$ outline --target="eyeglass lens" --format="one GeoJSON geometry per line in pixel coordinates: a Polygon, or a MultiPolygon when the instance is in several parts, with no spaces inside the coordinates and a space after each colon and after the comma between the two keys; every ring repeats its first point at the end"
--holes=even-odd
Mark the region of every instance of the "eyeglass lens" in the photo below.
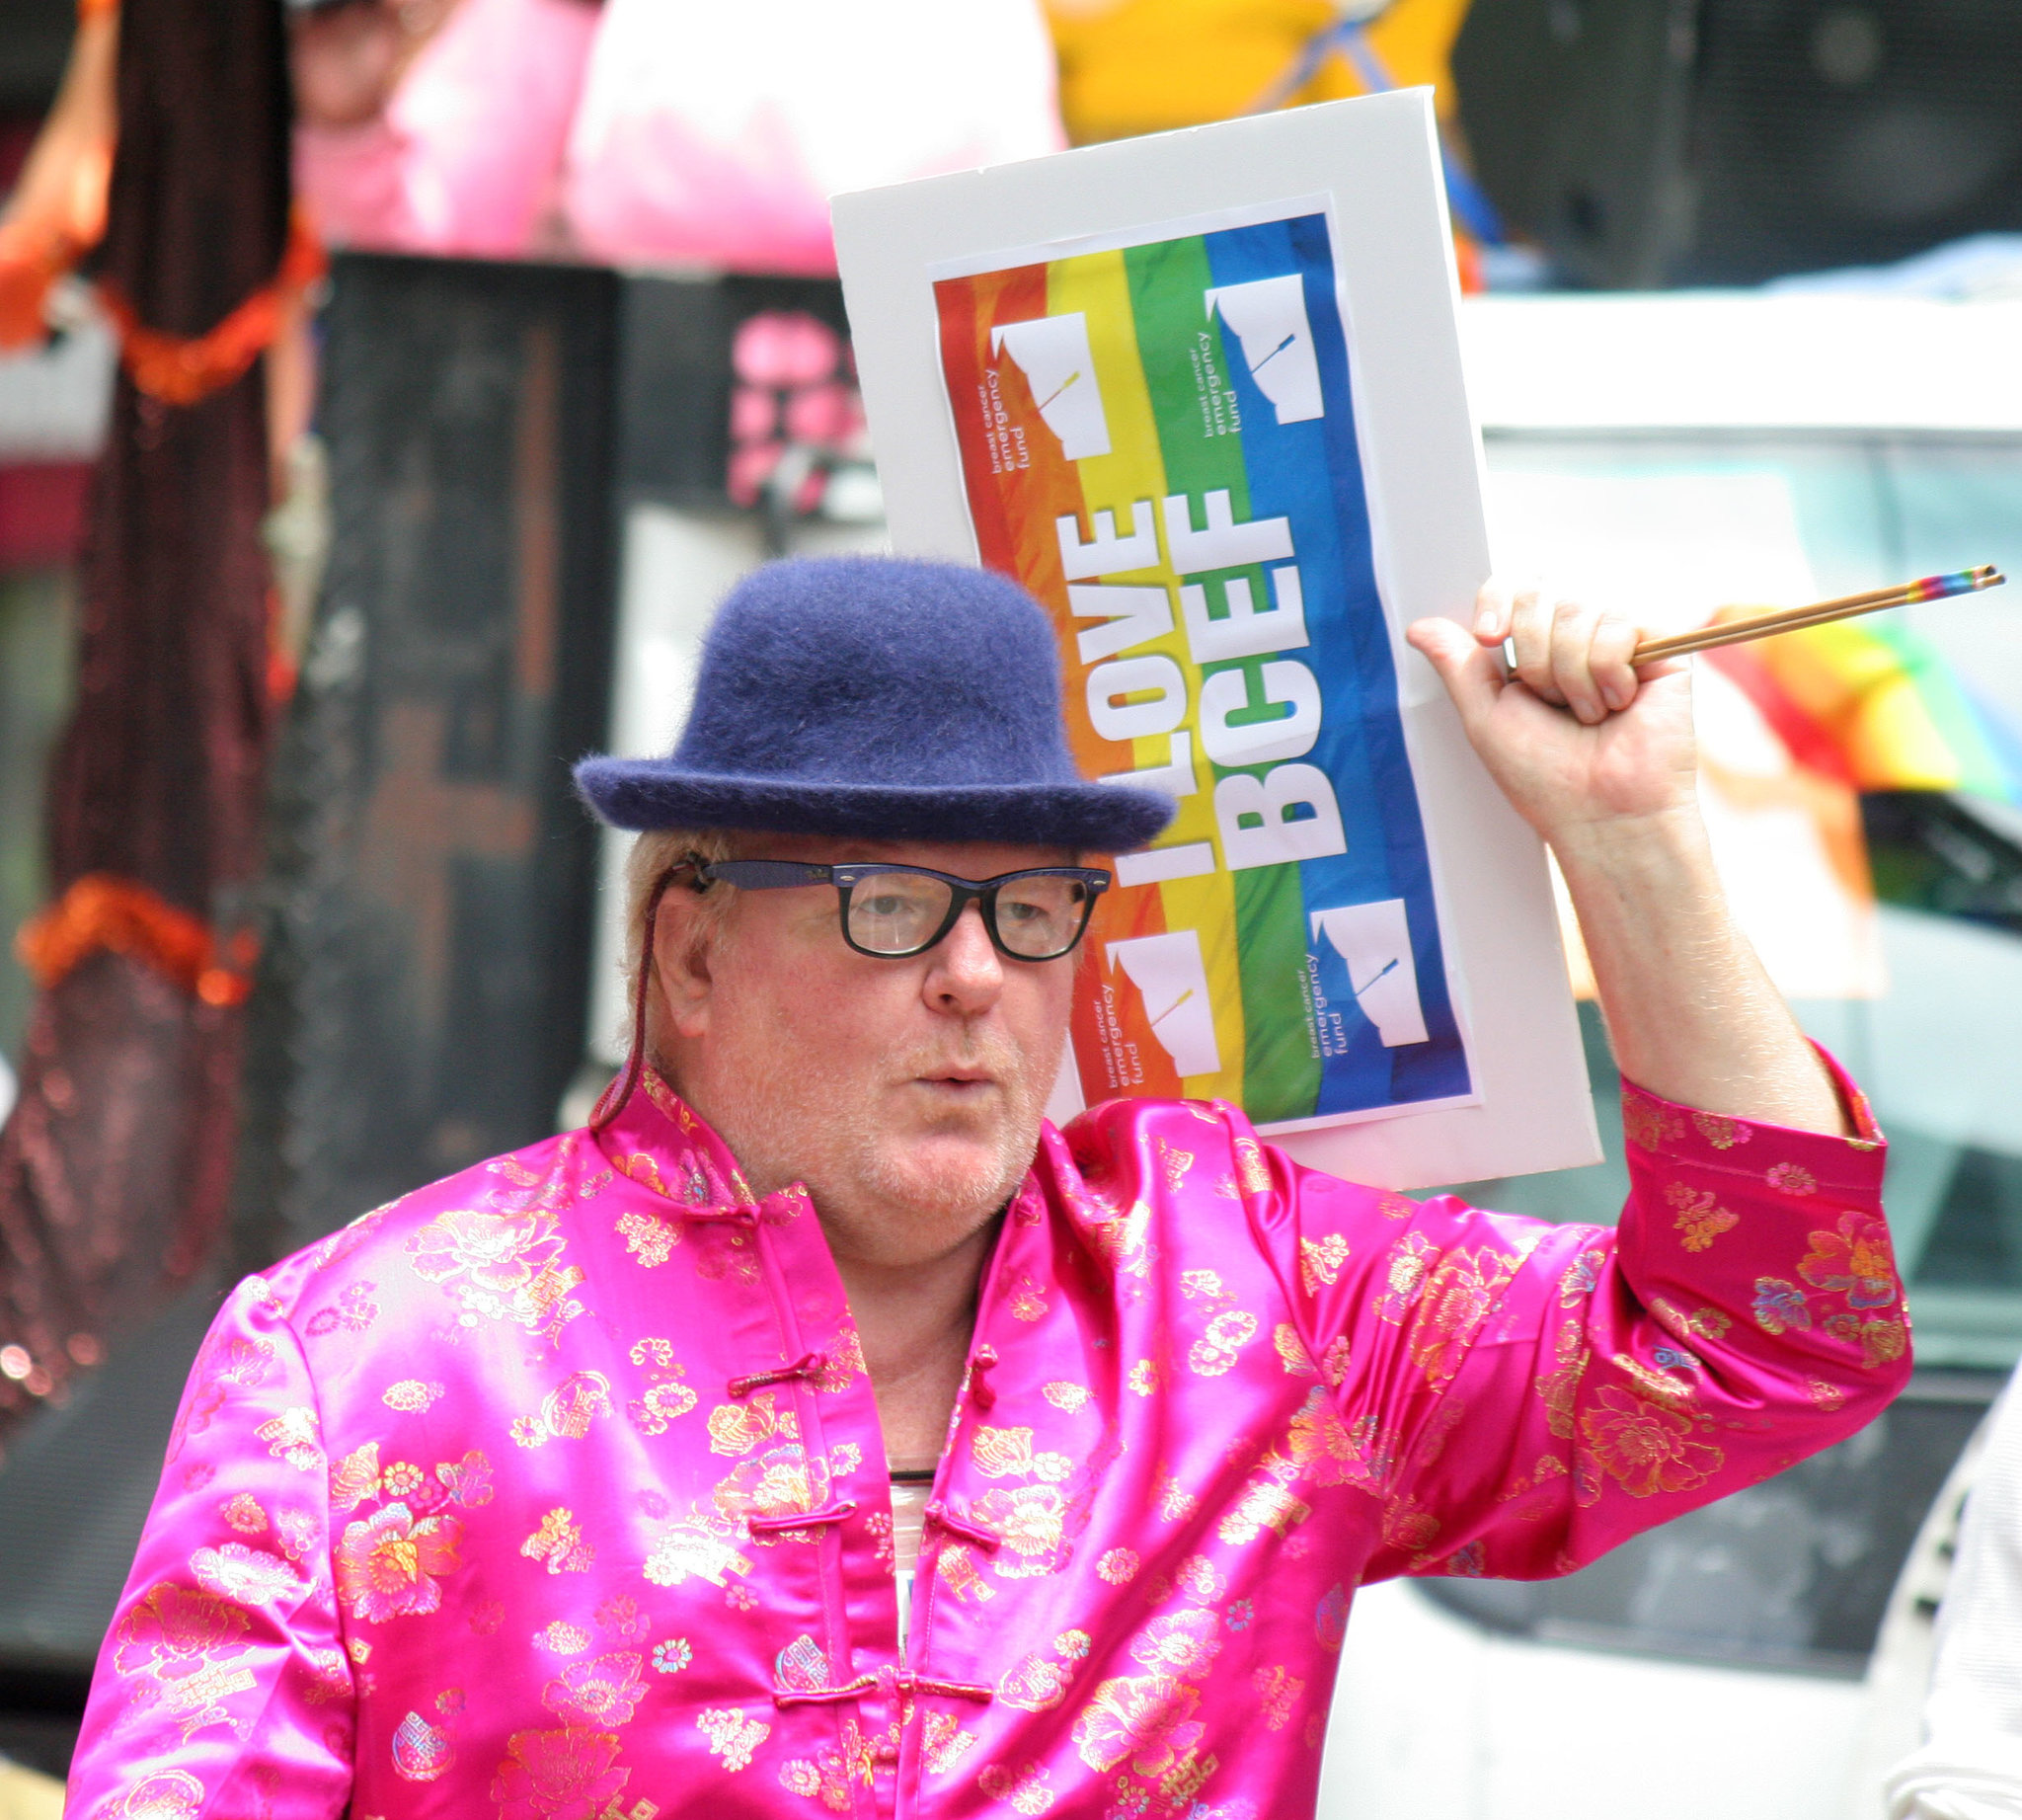
{"type": "MultiPolygon", "coordinates": [[[[850,892],[848,921],[849,938],[860,948],[879,954],[901,955],[917,951],[932,941],[947,917],[954,892],[942,879],[902,872],[881,872],[861,879],[850,892]]],[[[1071,948],[1083,925],[1088,893],[1082,881],[1067,877],[1036,876],[1010,880],[996,890],[995,927],[998,940],[1011,952],[1026,959],[1050,959],[1071,948]]]]}

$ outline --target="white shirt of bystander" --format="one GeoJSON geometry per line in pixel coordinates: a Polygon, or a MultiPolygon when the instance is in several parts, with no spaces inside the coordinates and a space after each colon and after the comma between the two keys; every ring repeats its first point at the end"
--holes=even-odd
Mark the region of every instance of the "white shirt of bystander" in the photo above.
{"type": "Polygon", "coordinates": [[[1938,1619],[1935,1663],[1926,1714],[1927,1742],[1893,1770],[1886,1784],[1888,1820],[2011,1820],[2022,1811],[2022,1386],[2020,1369],[1992,1413],[1979,1479],[1966,1507],[1955,1565],[1938,1619]]]}

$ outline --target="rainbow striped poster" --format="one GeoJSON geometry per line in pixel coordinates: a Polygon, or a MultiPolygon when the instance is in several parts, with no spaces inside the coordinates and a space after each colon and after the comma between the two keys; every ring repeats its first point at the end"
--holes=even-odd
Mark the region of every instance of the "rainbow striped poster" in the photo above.
{"type": "Polygon", "coordinates": [[[1116,860],[1117,886],[1101,903],[1077,989],[1072,1038],[1087,1102],[1125,1095],[1225,1097],[1275,1129],[1346,1122],[1471,1100],[1470,1063],[1457,1021],[1371,550],[1348,350],[1325,206],[1285,203],[1283,212],[1160,228],[1125,244],[1074,245],[1015,266],[938,268],[933,275],[943,374],[980,559],[1021,581],[1054,615],[1062,651],[1070,735],[1085,771],[1168,791],[1179,817],[1154,849],[1116,860]]]}

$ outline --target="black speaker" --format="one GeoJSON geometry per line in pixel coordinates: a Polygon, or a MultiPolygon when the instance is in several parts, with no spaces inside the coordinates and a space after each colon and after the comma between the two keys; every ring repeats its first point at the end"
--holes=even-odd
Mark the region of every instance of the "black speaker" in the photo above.
{"type": "Polygon", "coordinates": [[[1463,127],[1479,178],[1511,226],[1539,241],[1572,280],[1607,286],[1753,282],[1790,273],[1896,260],[1972,232],[2022,229],[2022,8],[2012,0],[1475,0],[1452,57],[1463,127]]]}
{"type": "Polygon", "coordinates": [[[545,1136],[581,1059],[593,913],[596,832],[572,792],[570,763],[604,743],[613,629],[613,475],[621,280],[608,271],[349,254],[334,262],[317,425],[330,454],[332,556],[274,774],[266,955],[254,1003],[236,1213],[242,1266],[257,1266],[419,1183],[545,1136]]]}

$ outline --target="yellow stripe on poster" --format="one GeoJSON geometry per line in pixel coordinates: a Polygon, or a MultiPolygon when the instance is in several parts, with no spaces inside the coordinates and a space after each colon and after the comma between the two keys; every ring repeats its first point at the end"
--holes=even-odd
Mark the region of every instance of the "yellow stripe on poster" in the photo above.
{"type": "MultiPolygon", "coordinates": [[[[1048,313],[1084,313],[1113,452],[1076,461],[1085,512],[1111,511],[1120,533],[1158,514],[1168,486],[1154,414],[1138,347],[1124,256],[1121,250],[1055,261],[1049,267],[1048,313]]],[[[1215,1024],[1218,1070],[1184,1077],[1188,1097],[1242,1100],[1245,1045],[1232,875],[1218,868],[1210,873],[1158,885],[1167,930],[1194,929],[1199,935],[1215,1024]]],[[[1179,815],[1158,845],[1207,842],[1218,857],[1211,792],[1211,771],[1195,731],[1202,676],[1178,625],[1176,578],[1165,563],[1162,538],[1158,565],[1128,578],[1139,585],[1163,584],[1174,606],[1174,632],[1131,650],[1131,655],[1165,655],[1177,664],[1187,683],[1189,709],[1186,721],[1201,789],[1179,801],[1179,815]]],[[[1146,769],[1168,765],[1173,755],[1168,736],[1130,742],[1130,767],[1146,769]]],[[[1068,688],[1085,686],[1086,667],[1070,667],[1068,688]]],[[[1118,746],[1118,769],[1124,767],[1124,747],[1118,746]]]]}

